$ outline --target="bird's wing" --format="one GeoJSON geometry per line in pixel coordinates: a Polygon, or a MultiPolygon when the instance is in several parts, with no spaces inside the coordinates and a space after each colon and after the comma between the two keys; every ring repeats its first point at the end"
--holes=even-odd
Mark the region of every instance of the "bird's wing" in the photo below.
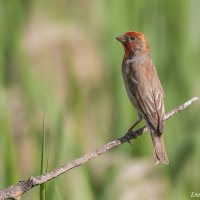
{"type": "MultiPolygon", "coordinates": [[[[162,134],[164,127],[164,118],[163,120],[164,112],[164,104],[163,99],[164,95],[161,84],[155,69],[152,62],[151,64],[143,62],[143,66],[138,66],[137,70],[130,70],[127,78],[128,80],[128,84],[130,88],[129,88],[132,94],[136,99],[138,108],[141,112],[142,113],[145,120],[151,128],[155,130],[158,134],[162,134]]],[[[134,66],[129,66],[132,67],[134,66]]]]}

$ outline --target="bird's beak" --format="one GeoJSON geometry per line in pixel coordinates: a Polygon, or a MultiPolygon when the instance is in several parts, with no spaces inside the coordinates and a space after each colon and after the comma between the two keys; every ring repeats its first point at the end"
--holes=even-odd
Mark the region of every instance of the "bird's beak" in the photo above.
{"type": "Polygon", "coordinates": [[[124,35],[120,35],[116,37],[117,40],[123,43],[126,42],[126,37],[125,39],[124,35]]]}

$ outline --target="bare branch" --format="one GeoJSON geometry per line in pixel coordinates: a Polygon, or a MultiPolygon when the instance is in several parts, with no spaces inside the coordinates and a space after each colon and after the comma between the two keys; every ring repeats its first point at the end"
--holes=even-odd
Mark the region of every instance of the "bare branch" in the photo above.
{"type": "MultiPolygon", "coordinates": [[[[4,189],[0,190],[0,200],[4,200],[9,198],[12,199],[19,200],[22,194],[26,192],[32,188],[36,186],[44,183],[55,178],[64,173],[74,168],[82,165],[88,161],[95,158],[120,145],[130,140],[139,136],[148,131],[148,128],[145,126],[135,131],[128,133],[124,136],[118,139],[108,143],[99,148],[92,152],[84,155],[79,158],[68,163],[48,173],[34,177],[31,177],[27,180],[21,181],[18,183],[14,185],[12,185],[4,189]]],[[[169,112],[165,114],[165,120],[169,119],[171,117],[184,109],[199,99],[195,97],[185,103],[169,112]]]]}

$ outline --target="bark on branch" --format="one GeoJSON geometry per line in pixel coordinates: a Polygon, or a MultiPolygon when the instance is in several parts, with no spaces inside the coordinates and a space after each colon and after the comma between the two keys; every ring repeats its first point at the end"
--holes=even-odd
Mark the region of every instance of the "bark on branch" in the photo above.
{"type": "MultiPolygon", "coordinates": [[[[22,194],[23,194],[32,188],[36,186],[44,183],[55,178],[64,173],[74,168],[82,165],[88,161],[95,158],[120,145],[130,140],[139,136],[148,131],[148,129],[145,125],[144,127],[130,133],[128,133],[122,137],[106,144],[92,152],[84,155],[79,158],[68,163],[52,171],[45,174],[33,177],[31,177],[27,180],[21,181],[16,184],[10,186],[6,188],[0,190],[0,200],[11,199],[19,200],[20,199],[22,194]]],[[[184,109],[199,99],[197,97],[193,97],[193,98],[186,102],[180,106],[165,114],[165,120],[169,119],[171,117],[184,109]]]]}

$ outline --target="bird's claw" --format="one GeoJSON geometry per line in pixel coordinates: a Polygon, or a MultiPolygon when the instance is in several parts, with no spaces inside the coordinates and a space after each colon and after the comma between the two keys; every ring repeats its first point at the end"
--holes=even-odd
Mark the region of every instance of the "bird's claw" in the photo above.
{"type": "Polygon", "coordinates": [[[131,145],[132,145],[131,140],[132,139],[134,138],[135,140],[137,138],[137,134],[136,136],[132,130],[128,130],[128,131],[125,136],[125,138],[126,138],[128,143],[131,145]]]}

